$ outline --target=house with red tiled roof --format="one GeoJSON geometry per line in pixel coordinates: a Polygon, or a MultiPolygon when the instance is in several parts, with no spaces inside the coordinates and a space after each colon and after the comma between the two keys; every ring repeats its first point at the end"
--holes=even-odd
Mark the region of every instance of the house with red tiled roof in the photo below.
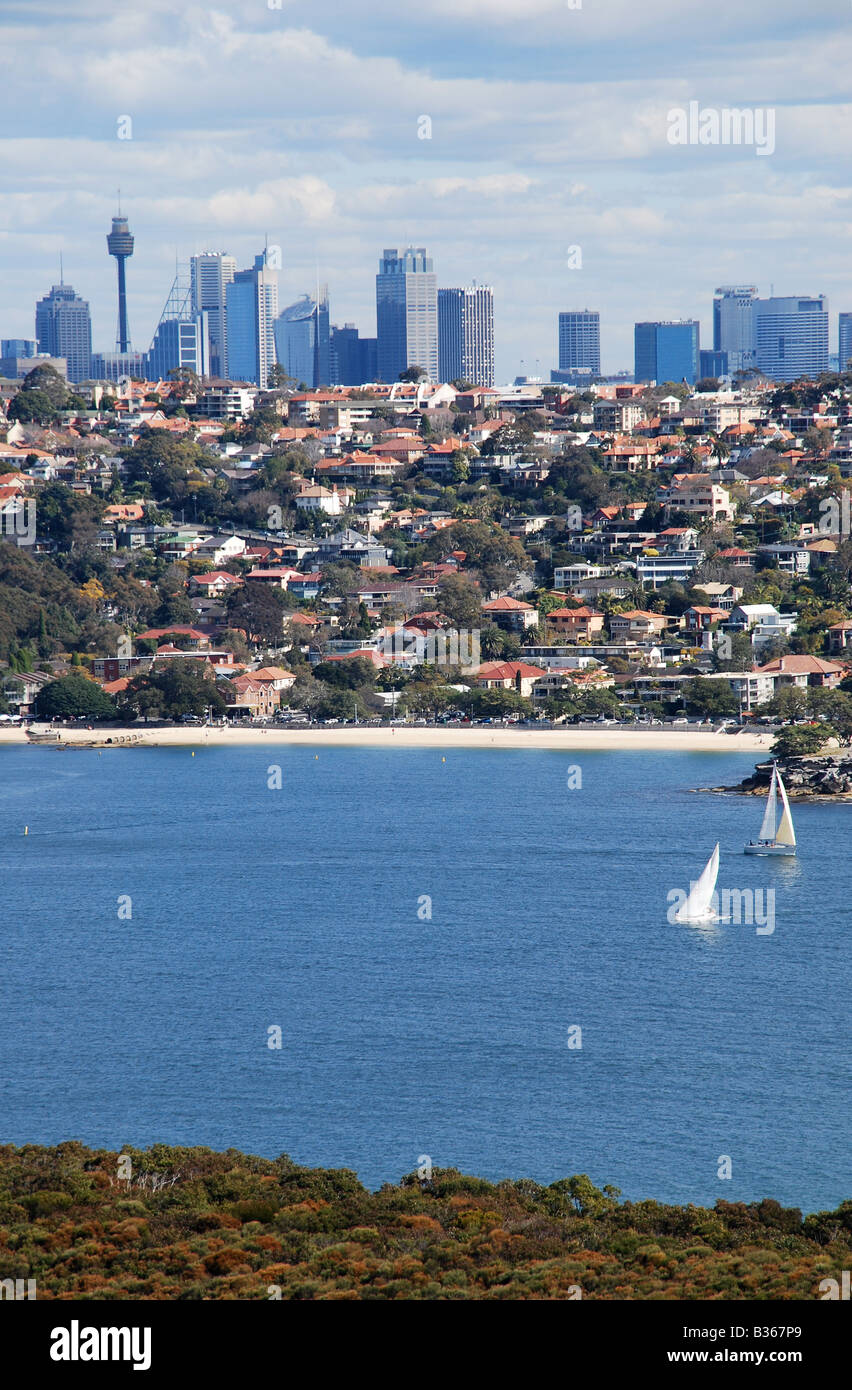
{"type": "Polygon", "coordinates": [[[629,610],[623,613],[611,615],[609,625],[613,641],[656,639],[666,629],[667,619],[664,615],[643,610],[629,610]]]}
{"type": "Polygon", "coordinates": [[[524,631],[538,625],[538,613],[533,605],[506,595],[482,604],[482,612],[485,619],[508,631],[524,631]]]}
{"type": "Polygon", "coordinates": [[[755,557],[754,553],[738,547],[731,547],[718,551],[716,558],[736,568],[754,568],[755,557]]]}
{"type": "Polygon", "coordinates": [[[149,629],[139,634],[136,641],[154,641],[158,643],[164,638],[169,638],[177,636],[183,639],[188,649],[202,649],[210,646],[210,638],[208,634],[191,626],[177,624],[167,627],[149,629]]]}
{"type": "Polygon", "coordinates": [[[548,673],[543,669],[523,662],[513,661],[493,661],[480,666],[473,679],[477,685],[487,688],[513,689],[522,696],[529,698],[536,682],[548,673]]]}
{"type": "Polygon", "coordinates": [[[359,658],[370,660],[376,668],[382,668],[392,664],[382,654],[372,648],[363,648],[345,653],[336,653],[323,658],[327,661],[338,662],[359,658]]]}
{"type": "Polygon", "coordinates": [[[254,566],[245,577],[249,582],[266,584],[283,590],[287,589],[291,580],[299,581],[305,578],[301,571],[285,566],[254,566]]]}
{"type": "Polygon", "coordinates": [[[777,658],[758,668],[758,673],[774,676],[776,689],[782,686],[794,686],[805,688],[812,686],[837,687],[846,674],[847,666],[815,656],[800,654],[789,654],[777,658]]]}
{"type": "Polygon", "coordinates": [[[832,654],[837,655],[852,650],[852,620],[845,620],[830,626],[828,630],[829,648],[832,654]]]}
{"type": "Polygon", "coordinates": [[[23,473],[13,471],[0,475],[0,490],[9,495],[26,491],[28,487],[32,486],[33,480],[23,473]]]}
{"type": "Polygon", "coordinates": [[[727,611],[712,606],[698,605],[693,605],[684,612],[685,626],[686,630],[691,633],[703,633],[710,630],[714,625],[727,619],[727,611]]]}
{"type": "Polygon", "coordinates": [[[544,624],[556,633],[565,636],[572,640],[590,641],[595,634],[602,632],[604,625],[604,614],[585,605],[575,608],[564,607],[551,610],[546,616],[544,624]]]}
{"type": "Polygon", "coordinates": [[[191,576],[189,582],[189,588],[191,592],[203,594],[210,597],[224,593],[243,584],[243,580],[239,577],[231,574],[227,571],[215,570],[207,573],[191,576]]]}
{"type": "Polygon", "coordinates": [[[280,691],[288,689],[295,684],[296,675],[288,670],[277,666],[266,666],[245,673],[254,681],[270,683],[274,689],[280,691]]]}
{"type": "Polygon", "coordinates": [[[228,713],[233,716],[258,718],[267,717],[280,707],[280,691],[272,681],[256,679],[256,674],[250,673],[235,677],[230,683],[225,696],[228,703],[228,713]]]}
{"type": "Polygon", "coordinates": [[[139,521],[143,520],[146,508],[140,503],[124,503],[122,504],[112,504],[106,507],[103,514],[103,522],[106,526],[112,522],[139,521]]]}

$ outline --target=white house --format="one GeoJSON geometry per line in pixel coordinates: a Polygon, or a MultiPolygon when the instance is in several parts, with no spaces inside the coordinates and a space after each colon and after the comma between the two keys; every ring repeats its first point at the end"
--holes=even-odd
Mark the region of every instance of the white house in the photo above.
{"type": "Polygon", "coordinates": [[[781,614],[772,604],[739,604],[732,609],[728,620],[724,627],[727,632],[744,632],[749,634],[753,647],[761,646],[779,638],[786,639],[796,630],[798,613],[781,614]]]}
{"type": "Polygon", "coordinates": [[[313,484],[303,486],[295,496],[295,504],[298,511],[320,511],[329,515],[339,515],[354,502],[355,491],[347,487],[339,488],[335,485],[328,489],[320,485],[313,484]]]}
{"type": "Polygon", "coordinates": [[[214,535],[203,540],[193,551],[193,558],[209,560],[215,570],[228,561],[243,555],[247,548],[247,542],[242,538],[235,535],[214,535]]]}

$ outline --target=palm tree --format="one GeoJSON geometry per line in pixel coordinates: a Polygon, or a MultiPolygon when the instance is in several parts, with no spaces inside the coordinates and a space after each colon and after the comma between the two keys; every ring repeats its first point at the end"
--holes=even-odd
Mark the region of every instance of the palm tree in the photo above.
{"type": "Polygon", "coordinates": [[[731,445],[717,433],[713,433],[710,437],[711,449],[711,458],[716,458],[720,463],[729,457],[731,452],[731,445]]]}

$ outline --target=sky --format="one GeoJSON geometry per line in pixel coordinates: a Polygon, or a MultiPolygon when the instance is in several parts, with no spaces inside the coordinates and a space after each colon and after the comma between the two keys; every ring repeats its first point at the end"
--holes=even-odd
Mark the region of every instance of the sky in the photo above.
{"type": "Polygon", "coordinates": [[[94,350],[114,351],[117,311],[115,264],[105,250],[118,190],[137,245],[127,273],[133,348],[147,350],[179,261],[205,248],[229,251],[245,267],[266,241],[281,248],[281,306],[323,281],[329,284],[332,320],[375,333],[375,274],[382,247],[426,245],[442,285],[489,284],[494,287],[497,380],[543,374],[557,365],[557,315],[561,309],[599,309],[604,372],[632,368],[635,320],[700,318],[702,346],[712,347],[711,303],[717,284],[754,284],[762,294],[827,294],[835,349],[837,311],[852,310],[852,173],[852,3],[848,0],[685,0],[434,0],[413,9],[387,0],[330,0],[316,8],[288,0],[227,0],[209,5],[161,0],[119,6],[104,0],[0,0],[0,337],[33,337],[35,301],[58,281],[60,252],[67,281],[92,304],[94,350]],[[672,115],[695,101],[701,111],[772,111],[775,145],[672,144],[672,115]]]}

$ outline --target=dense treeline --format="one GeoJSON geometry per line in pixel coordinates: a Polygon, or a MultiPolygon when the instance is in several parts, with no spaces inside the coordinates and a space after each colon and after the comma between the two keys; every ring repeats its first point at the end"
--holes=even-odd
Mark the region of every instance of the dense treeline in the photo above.
{"type": "Polygon", "coordinates": [[[552,1299],[581,1297],[603,1299],[815,1299],[825,1278],[838,1278],[852,1259],[852,1203],[807,1217],[772,1200],[749,1204],[718,1201],[713,1209],[621,1202],[616,1188],[598,1189],[582,1174],[544,1186],[528,1180],[491,1183],[444,1168],[423,1181],[415,1174],[371,1194],[350,1170],[303,1169],[285,1155],[273,1161],[238,1153],[157,1145],[148,1150],[92,1151],[73,1141],[54,1148],[0,1146],[0,1279],[34,1278],[41,1299],[552,1299]]]}

